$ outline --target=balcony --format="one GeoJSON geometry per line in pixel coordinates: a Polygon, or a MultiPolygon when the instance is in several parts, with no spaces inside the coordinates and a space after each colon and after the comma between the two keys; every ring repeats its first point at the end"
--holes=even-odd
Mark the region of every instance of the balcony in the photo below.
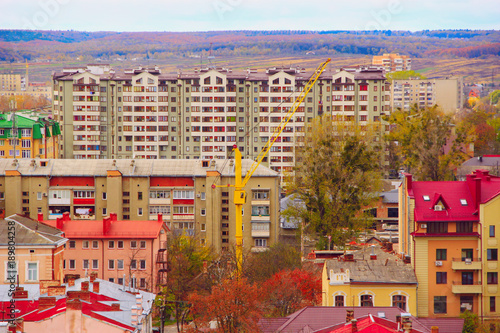
{"type": "Polygon", "coordinates": [[[456,271],[457,270],[481,270],[481,268],[482,264],[480,259],[476,258],[453,258],[452,261],[452,269],[456,271]]]}
{"type": "Polygon", "coordinates": [[[464,284],[463,285],[461,281],[453,281],[452,288],[452,292],[455,294],[481,294],[482,292],[482,287],[481,283],[477,282],[475,282],[472,284],[464,284]]]}

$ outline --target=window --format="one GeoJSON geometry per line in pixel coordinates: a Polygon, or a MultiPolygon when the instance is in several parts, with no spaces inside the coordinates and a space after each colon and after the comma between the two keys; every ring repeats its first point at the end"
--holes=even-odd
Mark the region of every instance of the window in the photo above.
{"type": "Polygon", "coordinates": [[[123,270],[124,268],[124,263],[123,259],[117,259],[117,269],[119,270],[123,270]]]}
{"type": "Polygon", "coordinates": [[[173,193],[173,198],[176,199],[194,199],[194,190],[174,190],[173,193]]]}
{"type": "Polygon", "coordinates": [[[146,268],[146,260],[140,260],[140,268],[141,270],[145,270],[146,268]]]}
{"type": "Polygon", "coordinates": [[[474,284],[473,277],[473,272],[462,272],[462,285],[472,285],[474,284]]]}
{"type": "Polygon", "coordinates": [[[84,249],[88,249],[89,247],[89,242],[88,240],[84,240],[82,243],[82,248],[84,249]]]}
{"type": "Polygon", "coordinates": [[[102,194],[102,200],[107,200],[107,194],[108,193],[104,192],[102,194]]]}
{"type": "Polygon", "coordinates": [[[102,208],[102,215],[105,216],[107,215],[107,208],[102,208]]]}
{"type": "Polygon", "coordinates": [[[448,231],[448,223],[446,222],[430,222],[432,223],[428,223],[428,227],[427,232],[431,234],[438,234],[447,233],[448,231]]]}
{"type": "Polygon", "coordinates": [[[36,262],[27,262],[27,280],[30,281],[38,281],[38,263],[36,262]]]}
{"type": "Polygon", "coordinates": [[[392,298],[392,306],[398,307],[403,310],[406,311],[406,296],[402,295],[393,295],[392,298]]]}
{"type": "Polygon", "coordinates": [[[142,289],[146,288],[146,279],[144,278],[140,278],[140,288],[144,288],[142,289]]]}
{"type": "Polygon", "coordinates": [[[123,249],[124,247],[124,242],[121,240],[120,239],[117,243],[117,248],[119,249],[123,249]]]}
{"type": "Polygon", "coordinates": [[[490,225],[489,228],[489,237],[495,237],[495,225],[490,225]]]}
{"type": "Polygon", "coordinates": [[[141,249],[145,249],[146,247],[146,241],[140,241],[140,247],[141,249]]]}
{"type": "Polygon", "coordinates": [[[461,257],[462,261],[466,261],[466,259],[468,259],[472,260],[473,258],[473,249],[462,249],[461,252],[461,257]]]}
{"type": "Polygon", "coordinates": [[[436,260],[447,260],[447,249],[436,249],[436,260]]]}
{"type": "Polygon", "coordinates": [[[494,296],[490,296],[490,312],[496,312],[496,297],[494,296]]]}
{"type": "Polygon", "coordinates": [[[74,249],[76,246],[76,241],[72,240],[70,240],[69,243],[69,247],[70,249],[74,249]]]}
{"type": "Polygon", "coordinates": [[[360,298],[360,306],[363,307],[372,307],[373,305],[373,299],[372,295],[361,295],[360,298]]]}
{"type": "Polygon", "coordinates": [[[201,208],[200,212],[201,216],[205,216],[206,214],[206,209],[205,208],[201,208]]]}
{"type": "Polygon", "coordinates": [[[436,284],[446,284],[447,282],[447,272],[436,272],[436,284]]]}
{"type": "Polygon", "coordinates": [[[132,249],[136,249],[137,247],[137,241],[133,240],[131,241],[130,242],[130,248],[132,249]]]}
{"type": "Polygon", "coordinates": [[[92,242],[92,248],[94,249],[98,249],[99,247],[99,241],[95,240],[93,241],[92,242]]]}
{"type": "Polygon", "coordinates": [[[132,259],[130,263],[130,268],[134,270],[137,269],[137,260],[133,259],[132,259]]]}
{"type": "Polygon", "coordinates": [[[343,307],[345,303],[344,302],[344,296],[342,295],[336,295],[338,296],[334,296],[334,301],[335,307],[343,307]]]}
{"type": "Polygon", "coordinates": [[[109,278],[108,281],[112,283],[114,283],[114,278],[109,278]]]}
{"type": "Polygon", "coordinates": [[[201,231],[206,231],[206,224],[204,223],[202,223],[200,229],[201,227],[201,231]]]}
{"type": "Polygon", "coordinates": [[[487,249],[487,260],[490,261],[497,261],[498,259],[498,249],[487,249]]]}
{"type": "Polygon", "coordinates": [[[113,270],[115,269],[115,263],[114,259],[110,259],[109,261],[108,259],[108,269],[113,270]]]}
{"type": "Polygon", "coordinates": [[[267,239],[262,239],[256,238],[255,241],[255,246],[258,247],[267,247],[267,239]]]}
{"type": "Polygon", "coordinates": [[[110,240],[109,242],[108,240],[108,248],[110,249],[114,249],[115,244],[114,241],[110,240]]]}
{"type": "Polygon", "coordinates": [[[206,200],[206,192],[201,192],[200,195],[201,200],[206,200]]]}
{"type": "Polygon", "coordinates": [[[142,192],[138,192],[138,200],[142,200],[143,196],[142,192]]]}
{"type": "Polygon", "coordinates": [[[434,296],[434,313],[437,314],[443,314],[447,313],[447,309],[446,307],[447,301],[447,297],[445,296],[434,296]]]}
{"type": "Polygon", "coordinates": [[[473,296],[466,296],[462,295],[461,297],[460,295],[460,312],[462,313],[466,311],[466,310],[471,311],[472,311],[473,303],[473,296]]]}
{"type": "Polygon", "coordinates": [[[459,233],[472,233],[473,231],[473,222],[457,222],[456,225],[456,232],[459,233]]]}
{"type": "Polygon", "coordinates": [[[89,269],[89,261],[88,259],[84,259],[83,262],[83,269],[89,269]]]}
{"type": "Polygon", "coordinates": [[[70,259],[69,262],[69,269],[73,269],[73,271],[76,267],[76,264],[74,259],[70,259]]]}
{"type": "Polygon", "coordinates": [[[252,192],[252,198],[255,200],[269,200],[269,190],[256,190],[252,192]]]}
{"type": "Polygon", "coordinates": [[[388,217],[391,217],[396,218],[400,215],[399,214],[398,208],[388,208],[388,217]]]}
{"type": "Polygon", "coordinates": [[[143,215],[143,208],[141,207],[139,208],[138,209],[138,215],[141,216],[143,215]]]}
{"type": "Polygon", "coordinates": [[[122,285],[124,281],[124,279],[122,278],[118,278],[117,280],[117,284],[122,285]]]}
{"type": "Polygon", "coordinates": [[[97,259],[93,259],[92,262],[92,269],[97,269],[99,268],[98,261],[97,259]]]}
{"type": "Polygon", "coordinates": [[[487,272],[487,284],[498,284],[498,272],[487,272]]]}
{"type": "Polygon", "coordinates": [[[42,192],[37,192],[37,200],[42,200],[42,192]]]}

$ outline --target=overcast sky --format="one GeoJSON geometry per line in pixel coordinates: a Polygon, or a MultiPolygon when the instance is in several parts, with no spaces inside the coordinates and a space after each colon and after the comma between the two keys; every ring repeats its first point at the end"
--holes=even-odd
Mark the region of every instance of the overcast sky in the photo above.
{"type": "Polygon", "coordinates": [[[0,0],[0,29],[76,30],[93,31],[197,31],[220,30],[387,30],[460,29],[500,29],[500,0],[422,0],[416,1],[402,0],[224,0],[33,0],[0,0]]]}

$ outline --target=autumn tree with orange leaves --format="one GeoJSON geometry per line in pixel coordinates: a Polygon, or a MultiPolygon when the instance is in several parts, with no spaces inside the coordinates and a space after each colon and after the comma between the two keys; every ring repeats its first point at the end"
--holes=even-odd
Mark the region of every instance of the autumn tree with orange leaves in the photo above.
{"type": "Polygon", "coordinates": [[[191,314],[193,317],[193,327],[188,331],[193,332],[203,332],[210,327],[210,322],[216,322],[216,328],[213,332],[227,333],[246,332],[259,332],[257,324],[262,315],[261,296],[261,292],[259,288],[256,284],[250,284],[246,278],[241,278],[233,277],[224,280],[218,285],[212,286],[210,294],[203,294],[196,292],[192,293],[189,298],[191,306],[191,314]]]}

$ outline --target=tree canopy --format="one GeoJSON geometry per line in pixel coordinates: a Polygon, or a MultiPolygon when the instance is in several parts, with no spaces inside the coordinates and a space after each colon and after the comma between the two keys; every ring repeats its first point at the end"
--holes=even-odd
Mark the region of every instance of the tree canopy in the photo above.
{"type": "Polygon", "coordinates": [[[306,144],[296,151],[297,162],[294,169],[295,175],[289,182],[288,191],[296,195],[305,204],[300,206],[292,206],[283,213],[301,220],[304,231],[315,232],[324,237],[330,236],[334,245],[343,246],[347,240],[351,239],[363,226],[360,219],[357,215],[361,208],[368,205],[374,198],[373,193],[379,190],[380,168],[380,148],[376,128],[360,127],[356,123],[333,120],[327,117],[318,117],[313,124],[314,131],[306,133],[306,144]]]}

